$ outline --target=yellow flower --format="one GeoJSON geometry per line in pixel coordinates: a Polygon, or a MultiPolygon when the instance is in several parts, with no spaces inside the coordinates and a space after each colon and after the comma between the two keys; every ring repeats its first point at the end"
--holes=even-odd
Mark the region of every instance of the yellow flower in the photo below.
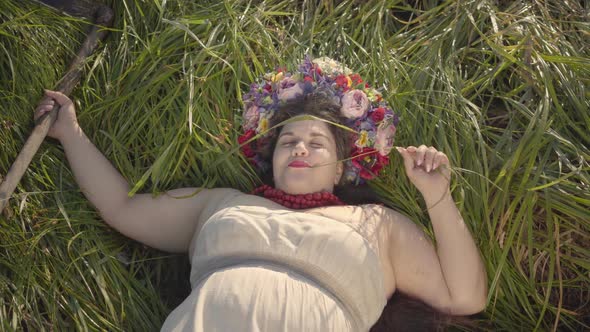
{"type": "Polygon", "coordinates": [[[257,131],[258,133],[265,132],[267,131],[269,123],[268,119],[266,117],[262,117],[260,120],[259,125],[257,129],[257,131]]]}
{"type": "Polygon", "coordinates": [[[281,81],[284,75],[284,73],[282,72],[281,72],[277,73],[278,74],[272,76],[271,81],[274,83],[281,81]]]}
{"type": "Polygon", "coordinates": [[[368,142],[368,132],[364,130],[363,129],[360,133],[359,137],[355,143],[357,147],[362,148],[366,146],[368,142]]]}

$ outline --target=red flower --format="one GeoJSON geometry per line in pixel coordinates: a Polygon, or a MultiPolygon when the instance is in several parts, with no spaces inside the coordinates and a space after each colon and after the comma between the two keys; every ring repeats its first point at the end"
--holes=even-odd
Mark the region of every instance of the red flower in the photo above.
{"type": "Polygon", "coordinates": [[[272,92],[272,86],[269,84],[265,84],[263,88],[264,89],[269,92],[272,92]]]}
{"type": "Polygon", "coordinates": [[[364,82],[363,81],[359,74],[355,73],[355,74],[350,75],[350,78],[353,83],[354,87],[355,86],[359,84],[364,82]]]}
{"type": "Polygon", "coordinates": [[[343,88],[345,92],[349,87],[348,84],[348,80],[347,76],[343,75],[339,75],[335,78],[335,82],[338,86],[343,88]]]}
{"type": "Polygon", "coordinates": [[[322,75],[322,71],[320,67],[315,64],[314,63],[315,71],[318,75],[322,75]]]}
{"type": "Polygon", "coordinates": [[[385,109],[381,107],[377,107],[379,108],[374,109],[370,116],[374,123],[378,123],[383,120],[385,113],[385,109]]]}
{"type": "Polygon", "coordinates": [[[361,178],[369,180],[375,178],[384,166],[389,162],[389,158],[386,156],[381,156],[378,151],[372,148],[362,148],[360,149],[355,147],[354,151],[353,151],[351,160],[353,165],[360,170],[359,174],[361,178]]]}
{"type": "Polygon", "coordinates": [[[304,78],[304,81],[308,82],[312,82],[314,81],[312,77],[311,76],[307,76],[307,74],[304,78]]]}
{"type": "Polygon", "coordinates": [[[240,149],[243,154],[248,158],[254,158],[256,154],[255,153],[252,149],[250,145],[250,143],[244,144],[244,143],[249,141],[251,138],[255,136],[255,131],[254,129],[250,129],[243,134],[238,137],[238,142],[240,145],[240,149]]]}

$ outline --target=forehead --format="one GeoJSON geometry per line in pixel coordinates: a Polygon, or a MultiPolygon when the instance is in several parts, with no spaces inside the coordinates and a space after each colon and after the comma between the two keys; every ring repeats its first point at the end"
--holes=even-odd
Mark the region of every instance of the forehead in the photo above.
{"type": "Polygon", "coordinates": [[[281,131],[281,135],[290,133],[296,135],[300,136],[316,134],[322,134],[330,138],[333,138],[330,130],[329,129],[328,124],[323,121],[317,120],[298,120],[285,124],[281,131]]]}

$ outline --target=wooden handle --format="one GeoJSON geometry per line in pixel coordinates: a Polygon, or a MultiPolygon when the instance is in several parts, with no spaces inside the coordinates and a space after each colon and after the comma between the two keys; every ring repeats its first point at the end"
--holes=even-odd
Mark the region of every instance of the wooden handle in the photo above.
{"type": "Polygon", "coordinates": [[[6,177],[0,185],[0,212],[2,212],[4,208],[8,203],[8,200],[14,191],[20,180],[24,174],[42,142],[43,142],[49,130],[57,118],[59,107],[57,104],[42,120],[35,128],[25,143],[23,148],[10,168],[6,177]]]}
{"type": "MultiPolygon", "coordinates": [[[[49,130],[56,120],[58,115],[59,107],[57,104],[52,110],[38,120],[36,125],[32,133],[27,140],[23,148],[10,168],[5,179],[0,185],[0,214],[3,211],[16,187],[45,138],[49,130]]],[[[67,72],[57,85],[56,90],[69,95],[80,79],[83,62],[94,51],[98,44],[99,40],[103,39],[108,32],[97,25],[93,25],[88,34],[76,57],[72,62],[67,72]]],[[[96,11],[95,18],[95,22],[104,26],[110,26],[113,16],[112,10],[106,6],[100,6],[96,11]]]]}

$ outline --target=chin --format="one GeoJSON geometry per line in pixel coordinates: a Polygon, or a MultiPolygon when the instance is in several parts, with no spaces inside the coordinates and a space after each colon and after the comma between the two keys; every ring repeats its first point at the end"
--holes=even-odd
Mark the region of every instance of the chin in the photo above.
{"type": "Polygon", "coordinates": [[[296,181],[287,181],[282,185],[280,189],[289,194],[295,195],[300,194],[305,194],[323,191],[327,189],[317,186],[317,183],[313,184],[314,183],[307,183],[303,181],[299,181],[295,180],[296,181]]]}
{"type": "Polygon", "coordinates": [[[285,193],[293,195],[304,194],[314,192],[309,190],[309,187],[307,187],[299,185],[293,185],[295,186],[286,185],[288,186],[283,186],[283,188],[281,188],[285,193]]]}

